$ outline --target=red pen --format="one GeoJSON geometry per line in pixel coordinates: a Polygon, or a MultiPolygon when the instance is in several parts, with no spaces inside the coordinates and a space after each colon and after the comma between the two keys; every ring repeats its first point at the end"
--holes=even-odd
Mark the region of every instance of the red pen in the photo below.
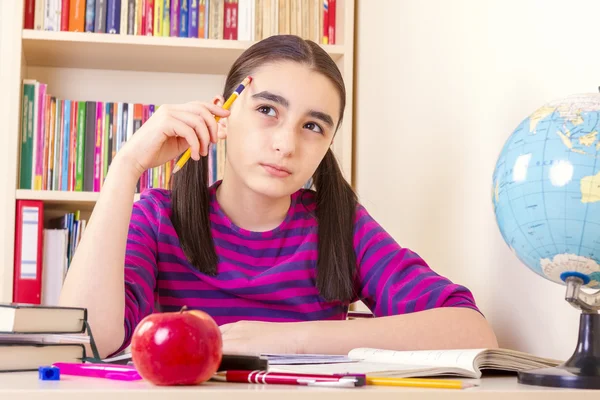
{"type": "Polygon", "coordinates": [[[230,382],[267,384],[283,384],[294,385],[317,386],[340,387],[357,387],[366,385],[366,376],[362,374],[334,374],[330,375],[314,374],[282,373],[284,372],[270,372],[262,370],[246,371],[248,370],[229,370],[227,371],[219,371],[213,377],[214,380],[230,382]]]}

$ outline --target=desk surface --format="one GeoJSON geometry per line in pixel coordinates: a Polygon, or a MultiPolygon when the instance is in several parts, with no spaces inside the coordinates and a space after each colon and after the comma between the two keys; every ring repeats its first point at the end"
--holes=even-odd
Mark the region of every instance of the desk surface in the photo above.
{"type": "Polygon", "coordinates": [[[311,400],[370,400],[397,399],[408,400],[413,399],[422,400],[437,399],[442,391],[445,400],[458,399],[475,399],[480,400],[495,399],[526,400],[547,399],[600,399],[600,390],[558,389],[518,384],[516,376],[486,377],[478,381],[478,387],[461,390],[451,389],[431,389],[372,386],[357,388],[319,388],[299,386],[209,382],[196,386],[174,387],[158,387],[144,381],[124,382],[93,378],[62,376],[60,381],[43,381],[38,379],[37,372],[20,372],[18,373],[0,373],[0,399],[5,400],[22,399],[59,400],[83,400],[107,399],[114,400],[162,400],[172,398],[179,400],[217,400],[242,398],[246,400],[286,400],[305,399],[308,395],[311,400]]]}

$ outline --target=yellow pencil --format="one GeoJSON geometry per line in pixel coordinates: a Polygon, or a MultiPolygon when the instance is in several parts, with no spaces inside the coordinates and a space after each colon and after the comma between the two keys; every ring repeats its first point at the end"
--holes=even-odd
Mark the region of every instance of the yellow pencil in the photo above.
{"type": "MultiPolygon", "coordinates": [[[[232,104],[237,98],[245,88],[252,81],[252,77],[249,76],[244,79],[236,89],[230,96],[223,105],[223,109],[228,110],[232,104]]],[[[185,164],[191,156],[191,148],[188,148],[177,162],[172,172],[173,175],[178,172],[185,164]]],[[[214,116],[217,122],[220,120],[220,116],[214,116]]]]}
{"type": "Polygon", "coordinates": [[[427,379],[423,378],[404,378],[382,377],[377,377],[367,376],[366,381],[367,385],[388,386],[413,387],[422,388],[431,388],[454,389],[463,389],[475,386],[474,384],[464,382],[457,380],[427,379]]]}

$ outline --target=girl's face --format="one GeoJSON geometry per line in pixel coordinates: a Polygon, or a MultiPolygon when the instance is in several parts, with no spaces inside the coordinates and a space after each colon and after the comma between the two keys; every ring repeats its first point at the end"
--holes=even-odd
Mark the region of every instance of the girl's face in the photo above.
{"type": "Polygon", "coordinates": [[[243,91],[241,96],[232,104],[230,116],[225,120],[221,120],[227,135],[227,178],[233,178],[244,184],[252,190],[270,197],[280,197],[287,196],[301,188],[312,176],[331,144],[339,118],[340,99],[335,87],[326,77],[304,65],[292,62],[281,62],[262,66],[253,72],[251,84],[243,91]]]}

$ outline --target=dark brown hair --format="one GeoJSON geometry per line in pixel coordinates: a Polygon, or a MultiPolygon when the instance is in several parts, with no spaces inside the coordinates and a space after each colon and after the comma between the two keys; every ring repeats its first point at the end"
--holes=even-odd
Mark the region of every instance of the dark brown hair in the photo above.
{"type": "MultiPolygon", "coordinates": [[[[355,298],[354,277],[356,270],[356,257],[353,246],[353,230],[357,198],[351,187],[344,178],[332,151],[329,149],[312,177],[316,193],[316,216],[318,223],[318,253],[316,285],[322,297],[328,300],[350,302],[355,298]]],[[[172,177],[172,221],[179,237],[182,248],[191,264],[201,272],[210,275],[216,275],[218,261],[211,233],[209,217],[208,166],[207,158],[203,157],[197,162],[190,160],[183,169],[172,177]]],[[[291,35],[276,35],[258,42],[245,51],[233,64],[226,79],[223,96],[226,100],[243,79],[264,64],[281,61],[291,61],[301,63],[321,73],[331,81],[338,92],[340,100],[339,121],[335,131],[341,124],[345,107],[346,93],[342,75],[333,60],[317,43],[291,35]]]]}

